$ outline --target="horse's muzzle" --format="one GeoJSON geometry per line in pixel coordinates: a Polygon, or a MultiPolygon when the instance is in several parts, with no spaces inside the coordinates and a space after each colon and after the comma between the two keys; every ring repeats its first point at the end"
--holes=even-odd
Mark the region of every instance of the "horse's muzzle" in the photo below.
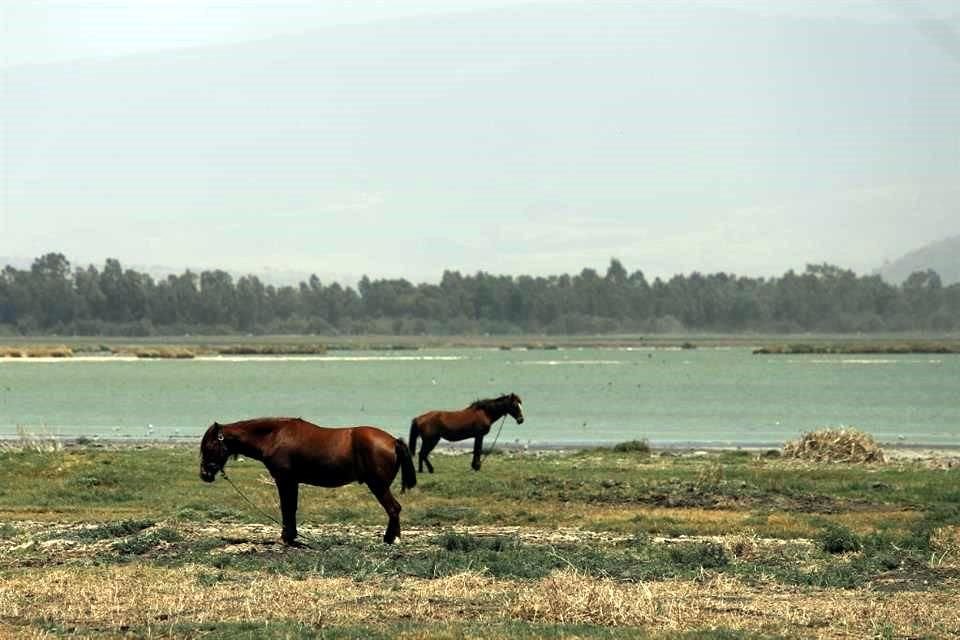
{"type": "Polygon", "coordinates": [[[204,469],[201,469],[200,474],[200,478],[205,482],[210,483],[214,482],[215,478],[215,473],[211,473],[204,469]]]}
{"type": "Polygon", "coordinates": [[[516,420],[517,424],[523,424],[524,420],[524,417],[522,416],[518,416],[516,420]]]}

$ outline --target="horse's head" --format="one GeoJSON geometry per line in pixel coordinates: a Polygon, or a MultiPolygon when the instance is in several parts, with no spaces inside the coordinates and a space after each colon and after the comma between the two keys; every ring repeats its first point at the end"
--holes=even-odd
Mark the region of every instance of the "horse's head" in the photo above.
{"type": "Polygon", "coordinates": [[[217,473],[222,472],[227,460],[230,455],[224,442],[223,427],[215,421],[208,429],[202,439],[200,449],[201,458],[200,467],[200,478],[206,482],[214,482],[217,473]]]}
{"type": "Polygon", "coordinates": [[[522,407],[522,403],[520,397],[513,393],[508,396],[508,407],[507,411],[515,420],[518,424],[522,424],[524,421],[524,417],[522,407]]]}

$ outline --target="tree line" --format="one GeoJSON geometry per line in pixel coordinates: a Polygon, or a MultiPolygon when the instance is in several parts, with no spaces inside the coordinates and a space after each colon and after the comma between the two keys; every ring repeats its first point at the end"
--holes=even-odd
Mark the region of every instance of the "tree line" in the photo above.
{"type": "Polygon", "coordinates": [[[29,270],[6,266],[0,277],[0,334],[113,335],[130,336],[200,334],[500,334],[533,333],[562,334],[701,332],[808,332],[950,331],[960,329],[960,284],[945,286],[933,270],[913,272],[900,286],[887,283],[877,275],[860,275],[831,264],[808,265],[801,274],[790,270],[778,278],[746,277],[724,273],[702,274],[697,272],[649,281],[640,270],[628,272],[618,259],[612,258],[604,274],[586,267],[577,275],[516,276],[444,271],[439,283],[414,284],[404,279],[361,279],[356,288],[335,283],[323,284],[315,275],[295,286],[273,286],[250,274],[236,279],[224,270],[186,271],[157,280],[109,258],[100,270],[94,265],[74,268],[62,253],[49,253],[34,260],[29,270]]]}

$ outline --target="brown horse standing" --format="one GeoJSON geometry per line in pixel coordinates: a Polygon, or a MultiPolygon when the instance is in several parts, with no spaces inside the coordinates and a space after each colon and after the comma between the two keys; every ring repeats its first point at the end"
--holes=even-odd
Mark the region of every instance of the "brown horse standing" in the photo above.
{"type": "Polygon", "coordinates": [[[399,468],[401,472],[401,491],[416,485],[416,475],[409,449],[402,440],[374,427],[323,428],[298,418],[259,418],[222,425],[215,423],[208,428],[201,442],[200,478],[206,482],[213,482],[217,473],[222,472],[229,456],[242,455],[262,462],[275,480],[279,494],[283,523],[281,541],[292,546],[297,536],[296,517],[299,483],[328,487],[338,487],[354,482],[366,484],[390,517],[383,541],[391,544],[400,534],[399,514],[401,507],[389,490],[399,468]]]}
{"type": "Polygon", "coordinates": [[[464,409],[457,411],[431,411],[414,418],[411,423],[409,438],[411,452],[416,454],[416,441],[418,436],[423,440],[419,456],[419,472],[423,472],[424,464],[432,474],[435,470],[427,457],[442,438],[451,441],[458,441],[470,438],[475,438],[471,467],[478,472],[481,466],[481,455],[483,437],[489,432],[491,425],[508,413],[521,425],[524,421],[521,399],[513,393],[495,398],[476,401],[464,409]]]}

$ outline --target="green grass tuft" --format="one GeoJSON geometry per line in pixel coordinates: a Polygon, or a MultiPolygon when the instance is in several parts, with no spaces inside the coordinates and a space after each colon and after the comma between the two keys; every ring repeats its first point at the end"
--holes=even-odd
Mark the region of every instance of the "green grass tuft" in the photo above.
{"type": "Polygon", "coordinates": [[[695,569],[699,568],[710,569],[724,567],[730,562],[723,545],[711,542],[705,543],[677,544],[670,547],[669,554],[672,560],[681,567],[695,569]]]}
{"type": "Polygon", "coordinates": [[[846,527],[837,523],[827,522],[824,526],[819,535],[818,540],[822,549],[829,553],[835,554],[859,551],[864,547],[858,535],[846,527]]]}
{"type": "Polygon", "coordinates": [[[638,440],[632,440],[619,443],[613,446],[613,450],[622,453],[635,453],[643,455],[649,455],[651,452],[651,448],[648,440],[646,438],[638,440]]]}

